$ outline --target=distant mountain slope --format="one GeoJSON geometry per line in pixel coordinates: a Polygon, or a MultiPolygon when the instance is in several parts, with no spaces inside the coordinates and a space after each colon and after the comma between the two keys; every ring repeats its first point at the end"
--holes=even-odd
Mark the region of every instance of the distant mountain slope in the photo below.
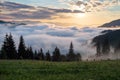
{"type": "Polygon", "coordinates": [[[0,25],[5,25],[10,24],[7,26],[14,26],[23,25],[27,25],[25,23],[13,22],[12,22],[8,21],[10,22],[6,21],[0,20],[0,25]]]}
{"type": "Polygon", "coordinates": [[[108,23],[106,23],[98,27],[120,27],[120,19],[116,20],[115,20],[108,23]]]}
{"type": "Polygon", "coordinates": [[[116,47],[120,42],[120,28],[119,30],[115,30],[111,31],[113,30],[109,31],[111,30],[107,31],[102,31],[103,34],[95,37],[93,38],[92,43],[96,43],[95,44],[98,42],[102,43],[102,41],[104,41],[107,37],[110,43],[110,45],[113,45],[111,46],[116,47]]]}
{"type": "Polygon", "coordinates": [[[12,22],[8,22],[6,21],[0,20],[0,24],[9,24],[7,23],[12,24],[12,22]]]}

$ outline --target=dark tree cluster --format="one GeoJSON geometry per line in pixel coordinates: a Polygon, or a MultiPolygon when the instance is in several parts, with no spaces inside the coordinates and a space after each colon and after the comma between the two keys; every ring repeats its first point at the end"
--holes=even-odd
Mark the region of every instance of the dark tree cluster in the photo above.
{"type": "Polygon", "coordinates": [[[103,39],[100,43],[100,41],[97,41],[95,47],[96,45],[96,53],[97,51],[96,55],[99,56],[104,55],[108,55],[110,52],[110,44],[108,38],[103,39]]]}
{"type": "Polygon", "coordinates": [[[110,47],[112,46],[114,50],[115,55],[116,54],[120,53],[120,40],[118,44],[115,45],[117,46],[113,46],[111,45],[109,37],[108,37],[101,35],[102,36],[98,36],[93,39],[93,42],[96,47],[96,54],[98,57],[102,55],[109,55],[110,53],[110,47]]]}
{"type": "Polygon", "coordinates": [[[6,34],[2,47],[0,52],[1,54],[0,55],[1,59],[17,59],[17,54],[15,53],[17,53],[15,45],[15,43],[11,34],[9,35],[6,34]]]}
{"type": "Polygon", "coordinates": [[[0,53],[0,59],[30,59],[46,61],[58,61],[56,62],[65,61],[80,61],[81,59],[81,54],[79,53],[76,54],[74,51],[74,48],[72,43],[72,41],[70,45],[69,52],[65,55],[61,54],[60,49],[57,47],[55,48],[52,54],[52,56],[49,51],[49,50],[45,53],[44,53],[42,48],[39,50],[35,50],[34,52],[31,46],[27,47],[25,44],[23,36],[20,36],[19,45],[18,44],[18,49],[16,49],[15,43],[13,39],[13,37],[10,33],[9,36],[7,33],[6,36],[5,35],[4,41],[1,48],[0,53]]]}

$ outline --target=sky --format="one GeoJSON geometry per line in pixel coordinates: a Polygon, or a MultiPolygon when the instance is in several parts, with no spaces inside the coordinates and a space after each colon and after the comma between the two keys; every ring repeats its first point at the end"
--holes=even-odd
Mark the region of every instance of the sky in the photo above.
{"type": "Polygon", "coordinates": [[[107,22],[109,22],[113,20],[120,19],[120,0],[1,0],[0,10],[1,9],[0,15],[1,13],[0,18],[2,20],[12,21],[29,22],[48,23],[65,26],[72,26],[85,27],[89,26],[92,27],[96,27],[103,24],[107,22]],[[13,3],[8,3],[7,1],[11,2],[13,3]],[[13,4],[16,3],[18,4],[13,4]]]}

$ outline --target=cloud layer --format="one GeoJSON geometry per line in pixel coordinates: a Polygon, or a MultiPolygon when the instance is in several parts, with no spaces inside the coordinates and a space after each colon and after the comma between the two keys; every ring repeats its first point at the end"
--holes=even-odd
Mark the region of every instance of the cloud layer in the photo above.
{"type": "Polygon", "coordinates": [[[70,43],[72,41],[74,45],[75,52],[80,52],[83,56],[92,55],[90,54],[95,54],[95,49],[89,44],[92,38],[99,34],[99,32],[105,29],[103,29],[97,28],[99,29],[95,28],[88,28],[90,27],[80,28],[72,27],[62,28],[62,26],[58,26],[51,24],[38,24],[30,25],[32,24],[22,25],[15,26],[8,24],[10,25],[6,25],[0,24],[0,46],[1,46],[4,39],[5,34],[8,33],[12,33],[14,37],[16,44],[17,46],[19,43],[19,36],[22,35],[24,36],[25,41],[28,47],[29,46],[33,46],[33,48],[39,50],[37,49],[43,48],[45,52],[46,51],[49,49],[51,52],[52,54],[52,52],[57,45],[60,49],[62,54],[64,54],[68,52],[70,43]]]}

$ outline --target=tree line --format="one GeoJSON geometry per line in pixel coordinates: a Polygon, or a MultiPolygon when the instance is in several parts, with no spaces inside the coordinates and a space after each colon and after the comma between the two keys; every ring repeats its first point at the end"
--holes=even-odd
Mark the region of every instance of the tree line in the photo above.
{"type": "Polygon", "coordinates": [[[68,53],[63,55],[62,53],[61,55],[60,49],[57,47],[55,48],[52,54],[51,54],[49,50],[44,53],[42,48],[39,50],[33,50],[31,46],[27,47],[26,48],[26,44],[25,44],[23,36],[20,36],[18,48],[17,50],[16,47],[12,34],[10,32],[9,36],[8,34],[6,34],[2,45],[0,51],[0,59],[23,59],[38,60],[53,61],[80,61],[81,59],[81,54],[79,53],[75,53],[74,50],[73,44],[71,41],[68,53]]]}
{"type": "MultiPolygon", "coordinates": [[[[96,50],[96,54],[98,57],[104,55],[109,55],[111,50],[110,48],[111,46],[110,41],[108,37],[104,37],[102,40],[100,39],[95,42],[96,50]]],[[[120,43],[118,43],[114,48],[113,46],[114,52],[115,54],[119,54],[120,52],[120,43]]]]}

